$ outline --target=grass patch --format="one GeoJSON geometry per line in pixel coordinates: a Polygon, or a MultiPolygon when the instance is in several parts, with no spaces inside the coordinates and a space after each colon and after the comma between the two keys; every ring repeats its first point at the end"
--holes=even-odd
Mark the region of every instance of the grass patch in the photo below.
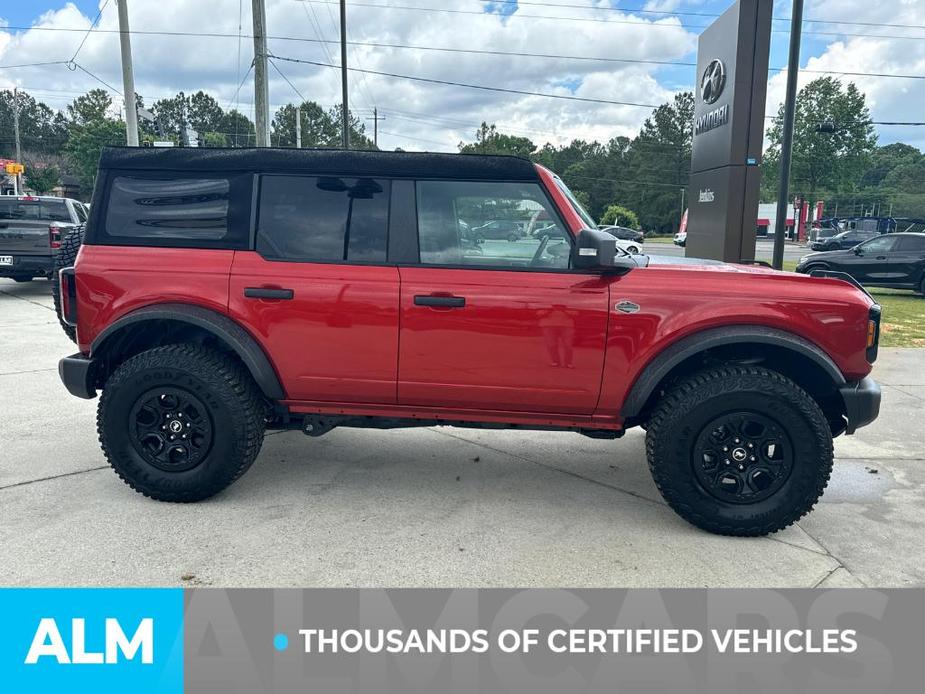
{"type": "Polygon", "coordinates": [[[880,345],[886,347],[925,347],[925,298],[918,294],[908,291],[885,289],[870,289],[871,294],[882,307],[881,334],[880,345]]]}
{"type": "Polygon", "coordinates": [[[659,236],[657,237],[645,237],[645,243],[647,244],[651,243],[660,244],[673,244],[673,236],[659,236]]]}
{"type": "MultiPolygon", "coordinates": [[[[925,298],[918,294],[908,290],[869,288],[868,290],[882,307],[881,332],[880,345],[886,347],[914,347],[925,348],[925,298]]],[[[794,271],[798,261],[785,260],[783,266],[783,270],[794,271]]]]}

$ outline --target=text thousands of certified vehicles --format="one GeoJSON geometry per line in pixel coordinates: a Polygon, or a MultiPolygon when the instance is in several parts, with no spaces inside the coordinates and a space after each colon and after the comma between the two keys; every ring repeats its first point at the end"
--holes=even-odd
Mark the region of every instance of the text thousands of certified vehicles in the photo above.
{"type": "Polygon", "coordinates": [[[189,503],[215,495],[239,478],[256,459],[266,429],[297,429],[317,437],[336,427],[396,428],[439,425],[569,431],[597,438],[619,438],[628,428],[644,425],[649,468],[661,493],[676,513],[705,530],[732,535],[761,535],[784,528],[812,509],[828,482],[833,460],[833,438],[871,422],[878,414],[880,389],[869,376],[877,349],[880,309],[865,292],[842,280],[788,275],[753,266],[694,265],[692,260],[629,255],[590,217],[557,175],[524,159],[491,156],[310,150],[114,149],[104,150],[84,243],[73,268],[62,268],[61,315],[74,328],[80,351],[59,363],[63,383],[78,397],[99,397],[98,433],[106,459],[132,489],[158,500],[189,503]],[[527,223],[514,239],[474,239],[472,231],[503,218],[527,223]],[[177,294],[177,286],[196,286],[189,295],[177,294]],[[709,302],[709,321],[697,306],[709,302]]]}

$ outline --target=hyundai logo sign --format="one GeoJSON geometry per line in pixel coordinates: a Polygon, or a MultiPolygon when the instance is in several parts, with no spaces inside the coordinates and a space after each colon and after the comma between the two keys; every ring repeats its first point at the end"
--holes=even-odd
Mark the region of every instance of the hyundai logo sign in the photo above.
{"type": "Polygon", "coordinates": [[[724,63],[718,59],[713,59],[706,67],[700,81],[700,87],[701,97],[704,103],[710,104],[715,103],[722,93],[726,80],[726,72],[724,63]]]}

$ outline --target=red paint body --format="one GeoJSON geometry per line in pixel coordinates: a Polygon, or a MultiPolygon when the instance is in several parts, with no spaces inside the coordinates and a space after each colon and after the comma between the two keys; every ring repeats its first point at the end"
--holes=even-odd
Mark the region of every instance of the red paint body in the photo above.
{"type": "MultiPolygon", "coordinates": [[[[851,381],[871,372],[865,354],[869,298],[844,282],[742,266],[665,265],[633,270],[621,276],[601,276],[569,271],[527,271],[275,262],[249,251],[89,246],[82,247],[77,263],[78,332],[81,351],[89,354],[93,340],[113,321],[143,306],[169,302],[195,304],[227,315],[255,337],[277,371],[292,412],[451,419],[545,426],[621,428],[620,407],[643,368],[673,342],[705,329],[733,325],[767,326],[791,332],[821,347],[851,381]],[[455,309],[414,305],[415,295],[464,295],[466,307],[455,309]],[[245,287],[293,288],[293,301],[244,299],[245,287]],[[642,307],[633,315],[614,311],[614,305],[625,298],[642,307]]],[[[584,225],[545,169],[538,167],[541,180],[573,235],[584,225]]]]}

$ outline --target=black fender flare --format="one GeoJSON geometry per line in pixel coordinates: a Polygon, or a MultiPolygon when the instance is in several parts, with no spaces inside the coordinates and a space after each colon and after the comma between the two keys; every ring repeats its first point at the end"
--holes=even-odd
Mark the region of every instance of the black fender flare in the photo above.
{"type": "Polygon", "coordinates": [[[834,387],[842,387],[846,381],[841,371],[828,354],[816,345],[801,337],[783,330],[763,326],[737,325],[708,329],[685,337],[671,344],[647,364],[636,379],[626,397],[621,412],[621,417],[626,419],[638,416],[659,384],[671,370],[687,359],[709,349],[732,344],[745,343],[767,344],[787,349],[811,360],[831,378],[834,387]]]}
{"type": "Polygon", "coordinates": [[[91,345],[90,355],[92,359],[99,353],[105,354],[106,342],[128,326],[152,320],[165,320],[186,323],[208,331],[230,347],[244,363],[264,395],[271,400],[285,400],[285,393],[279,378],[272,364],[264,351],[251,334],[229,317],[216,311],[198,306],[176,303],[169,303],[141,308],[128,313],[108,326],[96,337],[91,345]]]}

